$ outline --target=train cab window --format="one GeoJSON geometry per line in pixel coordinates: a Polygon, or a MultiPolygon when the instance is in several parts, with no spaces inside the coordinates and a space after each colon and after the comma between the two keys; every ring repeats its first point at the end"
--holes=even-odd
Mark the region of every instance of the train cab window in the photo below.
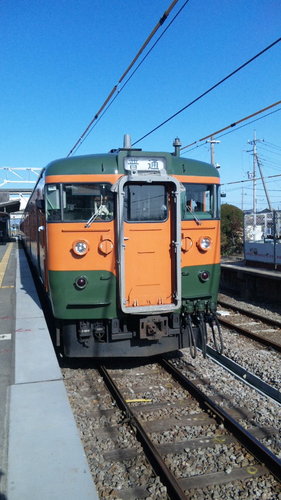
{"type": "Polygon", "coordinates": [[[61,221],[61,216],[60,193],[60,188],[59,184],[47,184],[45,189],[46,207],[46,212],[48,222],[53,221],[61,221]]]}
{"type": "Polygon", "coordinates": [[[110,189],[112,185],[104,183],[78,183],[76,184],[64,184],[62,187],[63,211],[63,220],[71,222],[77,221],[86,222],[90,219],[94,222],[95,221],[113,220],[113,194],[110,189]]]}
{"type": "Polygon", "coordinates": [[[124,202],[124,217],[126,221],[146,222],[163,221],[167,219],[167,189],[165,185],[155,184],[137,184],[126,184],[124,188],[125,193],[124,202]]]}
{"type": "Polygon", "coordinates": [[[183,184],[184,188],[181,201],[182,220],[186,220],[194,218],[194,216],[200,219],[208,219],[217,217],[218,212],[217,207],[217,186],[213,185],[203,184],[183,184]]]}

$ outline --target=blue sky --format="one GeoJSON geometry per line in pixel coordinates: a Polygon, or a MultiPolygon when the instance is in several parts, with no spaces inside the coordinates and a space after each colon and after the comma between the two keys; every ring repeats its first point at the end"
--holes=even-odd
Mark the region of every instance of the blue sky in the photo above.
{"type": "MultiPolygon", "coordinates": [[[[0,38],[1,70],[0,131],[0,167],[42,167],[54,159],[66,156],[132,60],[147,37],[170,4],[171,0],[21,0],[0,2],[1,29],[0,38]]],[[[186,6],[79,149],[75,154],[101,153],[122,145],[123,133],[130,133],[134,142],[281,36],[281,0],[190,0],[186,6]]],[[[173,139],[178,135],[184,146],[281,99],[281,42],[274,47],[226,82],[138,144],[143,150],[171,151],[173,139]]],[[[220,174],[227,196],[224,201],[241,206],[243,196],[243,208],[251,208],[251,183],[229,185],[229,181],[247,180],[247,172],[253,168],[248,142],[256,129],[257,138],[267,141],[257,145],[265,177],[281,173],[281,110],[269,116],[221,138],[221,143],[215,146],[215,160],[221,165],[220,174]]],[[[281,208],[281,178],[267,179],[274,208],[281,208]]],[[[204,145],[191,151],[185,151],[184,156],[206,161],[210,159],[209,145],[204,145]]],[[[257,194],[258,210],[266,206],[265,197],[259,184],[257,194]]],[[[160,34],[185,1],[180,0],[158,34],[160,34]]],[[[7,175],[12,175],[0,170],[0,181],[7,175]]]]}

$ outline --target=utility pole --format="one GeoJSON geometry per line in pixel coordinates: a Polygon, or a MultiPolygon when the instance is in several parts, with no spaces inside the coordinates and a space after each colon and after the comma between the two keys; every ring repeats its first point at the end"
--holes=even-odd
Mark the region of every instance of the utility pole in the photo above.
{"type": "Polygon", "coordinates": [[[256,209],[256,162],[257,164],[256,155],[256,143],[261,141],[256,139],[256,131],[254,131],[254,137],[253,141],[248,141],[248,145],[249,144],[253,145],[253,151],[252,149],[253,159],[253,169],[252,173],[253,185],[253,209],[254,217],[255,219],[256,209]]]}
{"type": "Polygon", "coordinates": [[[254,131],[254,136],[253,141],[248,141],[248,144],[250,144],[253,146],[253,150],[248,152],[252,152],[253,156],[253,170],[251,175],[253,182],[253,232],[254,242],[256,239],[256,189],[256,144],[258,140],[256,138],[256,131],[254,131]]]}
{"type": "Polygon", "coordinates": [[[241,200],[241,207],[243,213],[244,210],[244,198],[247,193],[244,192],[244,187],[242,187],[241,200]]]}
{"type": "Polygon", "coordinates": [[[256,176],[257,166],[259,170],[259,171],[266,197],[268,205],[269,210],[273,211],[272,210],[272,208],[267,188],[263,174],[260,162],[257,153],[257,148],[256,144],[259,142],[262,142],[262,140],[256,138],[256,131],[254,131],[254,137],[253,141],[248,141],[249,144],[253,145],[253,151],[252,149],[253,159],[253,171],[252,175],[253,183],[253,212],[255,215],[256,211],[256,176]]]}
{"type": "Polygon", "coordinates": [[[268,205],[269,210],[271,211],[273,210],[272,207],[267,188],[263,174],[260,162],[258,156],[259,155],[256,155],[256,159],[260,174],[261,179],[263,184],[263,186],[265,193],[268,205]]]}
{"type": "Polygon", "coordinates": [[[262,142],[261,140],[256,138],[256,131],[254,131],[254,136],[253,141],[249,141],[247,142],[253,146],[252,155],[253,153],[253,171],[251,176],[253,180],[253,230],[254,242],[258,236],[256,232],[257,227],[256,224],[257,220],[256,211],[257,213],[256,206],[256,172],[258,167],[261,179],[262,179],[263,186],[265,193],[268,205],[270,211],[272,211],[272,208],[268,192],[262,171],[261,165],[257,153],[257,142],[262,142]]]}
{"type": "Polygon", "coordinates": [[[215,147],[214,149],[215,144],[218,144],[222,141],[215,140],[212,135],[211,140],[207,140],[207,143],[210,143],[210,149],[211,159],[211,163],[213,166],[217,166],[215,164],[215,147]]]}

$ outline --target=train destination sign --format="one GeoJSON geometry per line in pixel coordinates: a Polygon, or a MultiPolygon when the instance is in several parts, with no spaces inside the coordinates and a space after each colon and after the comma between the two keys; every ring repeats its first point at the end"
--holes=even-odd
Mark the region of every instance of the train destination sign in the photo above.
{"type": "Polygon", "coordinates": [[[141,172],[158,173],[165,169],[166,163],[165,158],[157,157],[126,157],[124,160],[124,166],[125,170],[129,170],[131,172],[141,172]]]}

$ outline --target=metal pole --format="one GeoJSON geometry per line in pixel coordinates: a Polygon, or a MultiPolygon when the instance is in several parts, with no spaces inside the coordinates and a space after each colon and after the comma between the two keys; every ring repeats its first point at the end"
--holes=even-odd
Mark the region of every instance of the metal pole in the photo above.
{"type": "Polygon", "coordinates": [[[277,226],[276,222],[277,214],[276,210],[273,210],[273,214],[272,212],[273,218],[273,234],[274,252],[274,268],[276,271],[277,267],[277,254],[276,249],[277,237],[276,239],[277,226]]]}
{"type": "Polygon", "coordinates": [[[261,167],[260,162],[256,153],[256,159],[260,174],[261,180],[262,180],[263,186],[267,200],[269,210],[272,211],[271,201],[270,200],[269,195],[265,181],[261,167]]]}
{"type": "Polygon", "coordinates": [[[214,144],[213,137],[210,143],[211,149],[210,147],[211,151],[211,163],[212,165],[216,164],[214,162],[214,144]]]}
{"type": "Polygon", "coordinates": [[[220,141],[215,140],[213,136],[212,136],[210,140],[206,141],[209,143],[210,143],[210,153],[211,157],[210,160],[212,165],[215,166],[215,152],[214,145],[220,143],[220,141]]]}
{"type": "Polygon", "coordinates": [[[254,131],[253,150],[253,211],[255,215],[256,213],[256,131],[254,131]]]}
{"type": "Polygon", "coordinates": [[[253,145],[253,170],[252,174],[253,186],[253,232],[254,242],[256,239],[256,141],[257,143],[256,135],[256,131],[254,131],[254,137],[253,141],[248,141],[249,144],[253,145]]]}

